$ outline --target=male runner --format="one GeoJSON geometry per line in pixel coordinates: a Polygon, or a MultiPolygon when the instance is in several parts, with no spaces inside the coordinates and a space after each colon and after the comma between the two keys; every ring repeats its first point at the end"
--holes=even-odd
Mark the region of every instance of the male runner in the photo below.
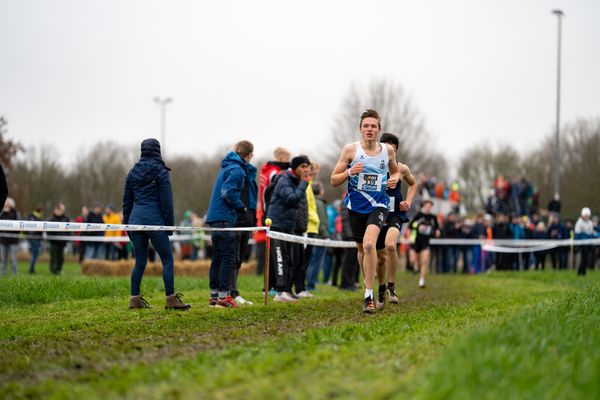
{"type": "MultiPolygon", "coordinates": [[[[385,305],[385,295],[387,291],[388,295],[389,302],[396,305],[399,301],[395,293],[395,285],[396,271],[398,260],[397,245],[403,223],[409,222],[405,212],[411,207],[411,205],[417,190],[417,183],[408,166],[398,162],[399,176],[400,182],[395,182],[395,177],[388,179],[386,192],[389,198],[389,205],[387,218],[379,234],[376,247],[377,251],[377,275],[379,283],[378,293],[378,297],[376,301],[376,309],[383,309],[385,305]],[[403,200],[400,183],[403,178],[409,185],[406,200],[403,200]],[[387,290],[385,284],[386,270],[388,279],[387,290]]],[[[395,153],[398,149],[399,145],[399,140],[396,135],[389,133],[383,133],[379,142],[393,146],[395,153]]]]}
{"type": "Polygon", "coordinates": [[[388,173],[398,181],[398,168],[393,147],[385,144],[381,144],[377,140],[381,127],[381,120],[376,110],[368,109],[361,115],[359,127],[361,134],[360,141],[346,145],[342,150],[340,157],[331,175],[331,183],[335,188],[348,180],[348,192],[344,200],[349,210],[350,223],[352,228],[354,241],[357,245],[359,263],[363,270],[365,285],[364,303],[363,312],[371,314],[375,312],[373,289],[374,274],[377,262],[376,241],[386,217],[389,200],[385,190],[388,177],[388,173]]]}
{"type": "Polygon", "coordinates": [[[432,237],[440,237],[440,232],[436,216],[431,214],[431,209],[434,203],[430,200],[424,200],[422,204],[420,212],[415,215],[409,225],[411,231],[411,241],[412,247],[417,257],[417,261],[420,271],[419,288],[425,288],[425,278],[430,259],[430,253],[429,242],[432,237]]]}

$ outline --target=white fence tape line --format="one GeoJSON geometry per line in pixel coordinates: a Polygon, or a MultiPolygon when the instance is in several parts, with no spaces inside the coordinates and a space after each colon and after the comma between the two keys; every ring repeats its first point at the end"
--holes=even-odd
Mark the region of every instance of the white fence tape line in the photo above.
{"type": "Polygon", "coordinates": [[[272,231],[267,231],[267,235],[272,239],[276,239],[285,241],[307,245],[320,246],[325,247],[348,248],[352,248],[356,247],[356,243],[352,241],[343,241],[323,239],[311,238],[304,236],[293,235],[280,232],[272,231]]]}
{"type": "Polygon", "coordinates": [[[266,227],[223,228],[176,226],[143,225],[121,224],[96,224],[69,222],[54,222],[11,220],[0,220],[0,230],[9,231],[49,232],[80,232],[135,231],[181,231],[185,232],[204,231],[254,231],[267,230],[266,227]]]}

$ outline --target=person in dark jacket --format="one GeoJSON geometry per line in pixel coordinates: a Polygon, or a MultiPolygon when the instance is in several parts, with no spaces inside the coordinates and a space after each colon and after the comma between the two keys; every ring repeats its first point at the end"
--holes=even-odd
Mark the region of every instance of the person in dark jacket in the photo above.
{"type": "MultiPolygon", "coordinates": [[[[7,270],[7,263],[10,258],[12,272],[15,276],[17,273],[17,254],[19,239],[15,236],[18,232],[13,231],[4,233],[12,237],[0,237],[0,261],[2,265],[2,275],[5,275],[7,270]]],[[[0,215],[0,219],[7,220],[21,220],[20,215],[16,209],[15,202],[12,198],[8,197],[4,202],[4,206],[0,215]]]]}
{"type": "MultiPolygon", "coordinates": [[[[31,255],[29,267],[29,273],[34,275],[35,271],[35,267],[40,251],[42,236],[41,232],[29,232],[29,242],[31,255]]],[[[43,206],[39,205],[29,214],[28,219],[30,221],[38,222],[42,220],[43,206]]]]}
{"type": "MultiPolygon", "coordinates": [[[[141,144],[141,155],[140,159],[129,172],[126,179],[123,197],[123,224],[134,224],[170,226],[174,225],[173,198],[169,174],[170,169],[166,166],[161,156],[160,143],[155,139],[145,139],[141,144]]],[[[174,284],[174,262],[171,245],[168,237],[173,232],[159,231],[130,231],[129,236],[133,244],[135,259],[135,264],[131,277],[131,288],[130,309],[139,308],[149,308],[148,303],[140,296],[140,285],[148,259],[149,240],[160,256],[163,268],[163,278],[166,296],[165,309],[186,310],[190,308],[189,304],[183,303],[180,293],[175,293],[174,284]]]]}
{"type": "MultiPolygon", "coordinates": [[[[252,227],[256,226],[257,219],[256,214],[257,205],[258,187],[256,183],[256,179],[257,169],[251,163],[246,163],[246,176],[241,194],[241,199],[246,209],[237,215],[236,227],[252,227]]],[[[236,231],[238,247],[237,255],[234,272],[232,276],[232,282],[230,290],[230,295],[238,305],[243,304],[252,305],[252,302],[243,298],[240,294],[237,283],[242,262],[247,259],[249,252],[249,242],[251,231],[236,231]]],[[[236,145],[235,151],[239,151],[236,145]]]]}
{"type": "MultiPolygon", "coordinates": [[[[90,241],[86,243],[85,249],[85,259],[101,259],[100,252],[104,244],[100,239],[97,241],[90,241]]],[[[88,213],[85,219],[85,223],[90,224],[103,224],[102,209],[102,205],[99,203],[95,203],[92,209],[88,213]]],[[[97,238],[101,238],[104,236],[104,232],[100,231],[92,231],[84,233],[87,236],[92,236],[97,238]]]]}
{"type": "Polygon", "coordinates": [[[4,204],[8,195],[8,186],[5,174],[2,166],[0,164],[0,204],[4,204]]]}
{"type": "MultiPolygon", "coordinates": [[[[248,172],[247,166],[253,155],[254,146],[248,141],[241,141],[234,146],[234,150],[229,152],[222,161],[220,170],[214,184],[206,219],[207,224],[211,227],[225,229],[235,227],[239,214],[245,215],[248,209],[242,200],[242,195],[248,172]]],[[[227,230],[218,230],[211,233],[213,251],[210,269],[210,293],[209,306],[214,306],[222,308],[232,308],[237,306],[231,295],[231,287],[235,274],[236,262],[238,255],[238,236],[235,231],[227,230]]]]}
{"type": "MultiPolygon", "coordinates": [[[[51,236],[64,236],[70,234],[67,232],[47,232],[50,248],[50,260],[49,264],[50,272],[55,275],[61,275],[64,262],[64,252],[67,241],[63,240],[52,240],[51,236]]],[[[49,220],[51,222],[69,222],[70,220],[65,214],[65,205],[62,203],[57,203],[54,208],[53,213],[49,220]]]]}
{"type": "MultiPolygon", "coordinates": [[[[298,156],[291,159],[291,170],[284,171],[279,174],[269,204],[266,217],[271,220],[271,230],[291,234],[300,231],[305,232],[308,221],[307,208],[300,209],[301,203],[306,204],[306,189],[308,185],[307,179],[310,162],[307,156],[298,156]]],[[[298,300],[290,293],[292,281],[292,248],[291,243],[276,239],[271,239],[271,263],[275,266],[276,276],[276,288],[277,294],[274,299],[275,301],[294,302],[298,300]]]]}

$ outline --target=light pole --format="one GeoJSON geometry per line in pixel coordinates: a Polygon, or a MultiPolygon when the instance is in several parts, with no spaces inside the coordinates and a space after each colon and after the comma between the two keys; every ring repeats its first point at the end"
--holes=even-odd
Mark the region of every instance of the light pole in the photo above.
{"type": "Polygon", "coordinates": [[[160,106],[161,114],[161,144],[162,154],[166,159],[166,105],[172,102],[174,100],[169,97],[162,98],[158,97],[154,97],[154,102],[160,106]]]}
{"type": "Polygon", "coordinates": [[[556,149],[555,172],[555,180],[554,184],[555,194],[560,194],[560,106],[561,84],[561,53],[562,31],[562,18],[564,14],[560,9],[556,9],[551,12],[557,16],[558,25],[557,26],[557,87],[556,110],[556,149]]]}

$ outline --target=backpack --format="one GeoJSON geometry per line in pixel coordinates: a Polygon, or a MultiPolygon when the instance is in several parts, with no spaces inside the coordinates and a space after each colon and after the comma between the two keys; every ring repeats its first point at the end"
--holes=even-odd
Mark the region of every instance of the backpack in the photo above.
{"type": "Polygon", "coordinates": [[[263,193],[263,206],[262,225],[265,226],[265,221],[267,217],[268,213],[268,209],[271,198],[274,192],[275,187],[281,175],[276,173],[273,177],[270,183],[268,184],[263,193]]]}

